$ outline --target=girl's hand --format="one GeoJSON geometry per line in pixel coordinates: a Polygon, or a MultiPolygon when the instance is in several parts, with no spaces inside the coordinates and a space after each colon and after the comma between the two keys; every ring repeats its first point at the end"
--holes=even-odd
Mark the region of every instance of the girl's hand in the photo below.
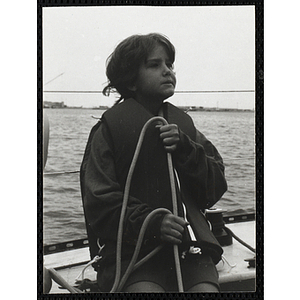
{"type": "Polygon", "coordinates": [[[168,152],[174,152],[177,148],[180,141],[180,136],[178,126],[175,124],[170,124],[166,125],[158,125],[155,127],[159,128],[160,132],[160,138],[162,139],[164,146],[165,150],[168,152]]]}
{"type": "Polygon", "coordinates": [[[161,226],[161,237],[160,237],[163,242],[166,242],[174,244],[180,244],[182,241],[184,230],[185,228],[189,223],[182,218],[183,217],[178,217],[172,214],[166,214],[164,218],[163,219],[161,226]]]}

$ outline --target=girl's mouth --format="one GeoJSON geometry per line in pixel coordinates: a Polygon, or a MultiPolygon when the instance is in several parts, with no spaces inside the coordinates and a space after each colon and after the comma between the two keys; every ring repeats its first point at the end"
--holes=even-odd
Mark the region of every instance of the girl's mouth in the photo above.
{"type": "Polygon", "coordinates": [[[166,81],[161,84],[166,85],[170,85],[174,86],[174,85],[173,81],[166,81]]]}

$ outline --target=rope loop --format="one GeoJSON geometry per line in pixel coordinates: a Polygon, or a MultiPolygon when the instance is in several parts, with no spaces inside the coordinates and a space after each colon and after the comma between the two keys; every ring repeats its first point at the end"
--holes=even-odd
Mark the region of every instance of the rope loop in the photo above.
{"type": "MultiPolygon", "coordinates": [[[[125,214],[129,197],[129,193],[133,174],[140,151],[147,128],[155,121],[161,121],[165,125],[169,124],[163,117],[155,116],[148,120],[143,127],[140,134],[134,154],[128,173],[124,191],[123,200],[120,217],[117,239],[116,260],[116,271],[115,280],[111,292],[118,292],[126,281],[131,271],[141,265],[141,261],[143,263],[158,252],[163,247],[159,246],[139,262],[135,266],[136,259],[139,253],[140,248],[145,231],[150,220],[156,213],[160,213],[164,211],[166,213],[172,213],[164,208],[160,208],[153,211],[147,216],[142,225],[134,253],[130,263],[121,281],[120,282],[121,272],[121,262],[122,240],[124,225],[125,214]]],[[[167,152],[167,159],[170,178],[173,212],[174,215],[178,216],[175,181],[171,154],[167,152]]],[[[183,292],[183,287],[179,256],[178,245],[174,245],[174,256],[179,292],[183,292]]]]}

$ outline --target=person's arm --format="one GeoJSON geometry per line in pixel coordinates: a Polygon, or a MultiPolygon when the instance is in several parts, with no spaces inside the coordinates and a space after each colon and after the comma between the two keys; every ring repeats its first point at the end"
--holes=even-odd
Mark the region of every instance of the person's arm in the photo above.
{"type": "Polygon", "coordinates": [[[221,156],[211,142],[206,139],[205,136],[198,131],[196,131],[196,142],[193,141],[174,124],[170,124],[160,127],[160,136],[164,144],[166,151],[173,153],[174,164],[179,176],[180,181],[196,199],[201,209],[212,207],[222,196],[227,189],[227,185],[224,174],[224,166],[221,156]]]}
{"type": "Polygon", "coordinates": [[[211,142],[207,140],[205,136],[197,130],[196,133],[196,142],[193,142],[188,136],[181,132],[180,133],[180,141],[179,146],[174,153],[174,162],[180,178],[180,180],[185,182],[185,184],[191,192],[191,194],[196,196],[201,208],[210,208],[220,199],[227,189],[227,185],[224,172],[223,160],[217,150],[211,142]]]}
{"type": "MultiPolygon", "coordinates": [[[[87,159],[85,174],[84,179],[85,193],[84,202],[86,218],[89,224],[96,235],[102,239],[116,240],[123,198],[123,192],[121,189],[116,176],[114,158],[110,136],[105,124],[103,122],[95,133],[91,142],[91,146],[90,153],[87,159]]],[[[139,231],[145,218],[152,210],[149,206],[135,198],[129,197],[126,211],[124,231],[124,241],[131,244],[135,244],[139,231]]],[[[146,233],[146,239],[155,239],[160,237],[160,225],[162,221],[163,215],[157,215],[150,224],[146,233]]]]}

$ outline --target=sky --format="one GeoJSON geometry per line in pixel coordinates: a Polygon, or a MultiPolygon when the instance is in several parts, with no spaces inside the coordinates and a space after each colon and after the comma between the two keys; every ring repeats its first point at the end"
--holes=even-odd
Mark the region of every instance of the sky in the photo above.
{"type": "Polygon", "coordinates": [[[101,105],[113,105],[117,95],[113,95],[108,98],[98,93],[93,94],[67,93],[46,93],[50,91],[101,91],[107,80],[105,73],[106,60],[119,42],[133,34],[146,34],[152,32],[159,32],[169,37],[176,50],[175,68],[177,79],[176,91],[216,91],[249,90],[254,92],[231,93],[175,94],[170,101],[177,105],[190,105],[210,107],[246,108],[254,109],[255,87],[255,21],[254,6],[193,6],[189,7],[113,6],[97,6],[93,7],[43,7],[43,73],[44,101],[64,101],[67,106],[74,106],[93,107],[101,105]]]}

